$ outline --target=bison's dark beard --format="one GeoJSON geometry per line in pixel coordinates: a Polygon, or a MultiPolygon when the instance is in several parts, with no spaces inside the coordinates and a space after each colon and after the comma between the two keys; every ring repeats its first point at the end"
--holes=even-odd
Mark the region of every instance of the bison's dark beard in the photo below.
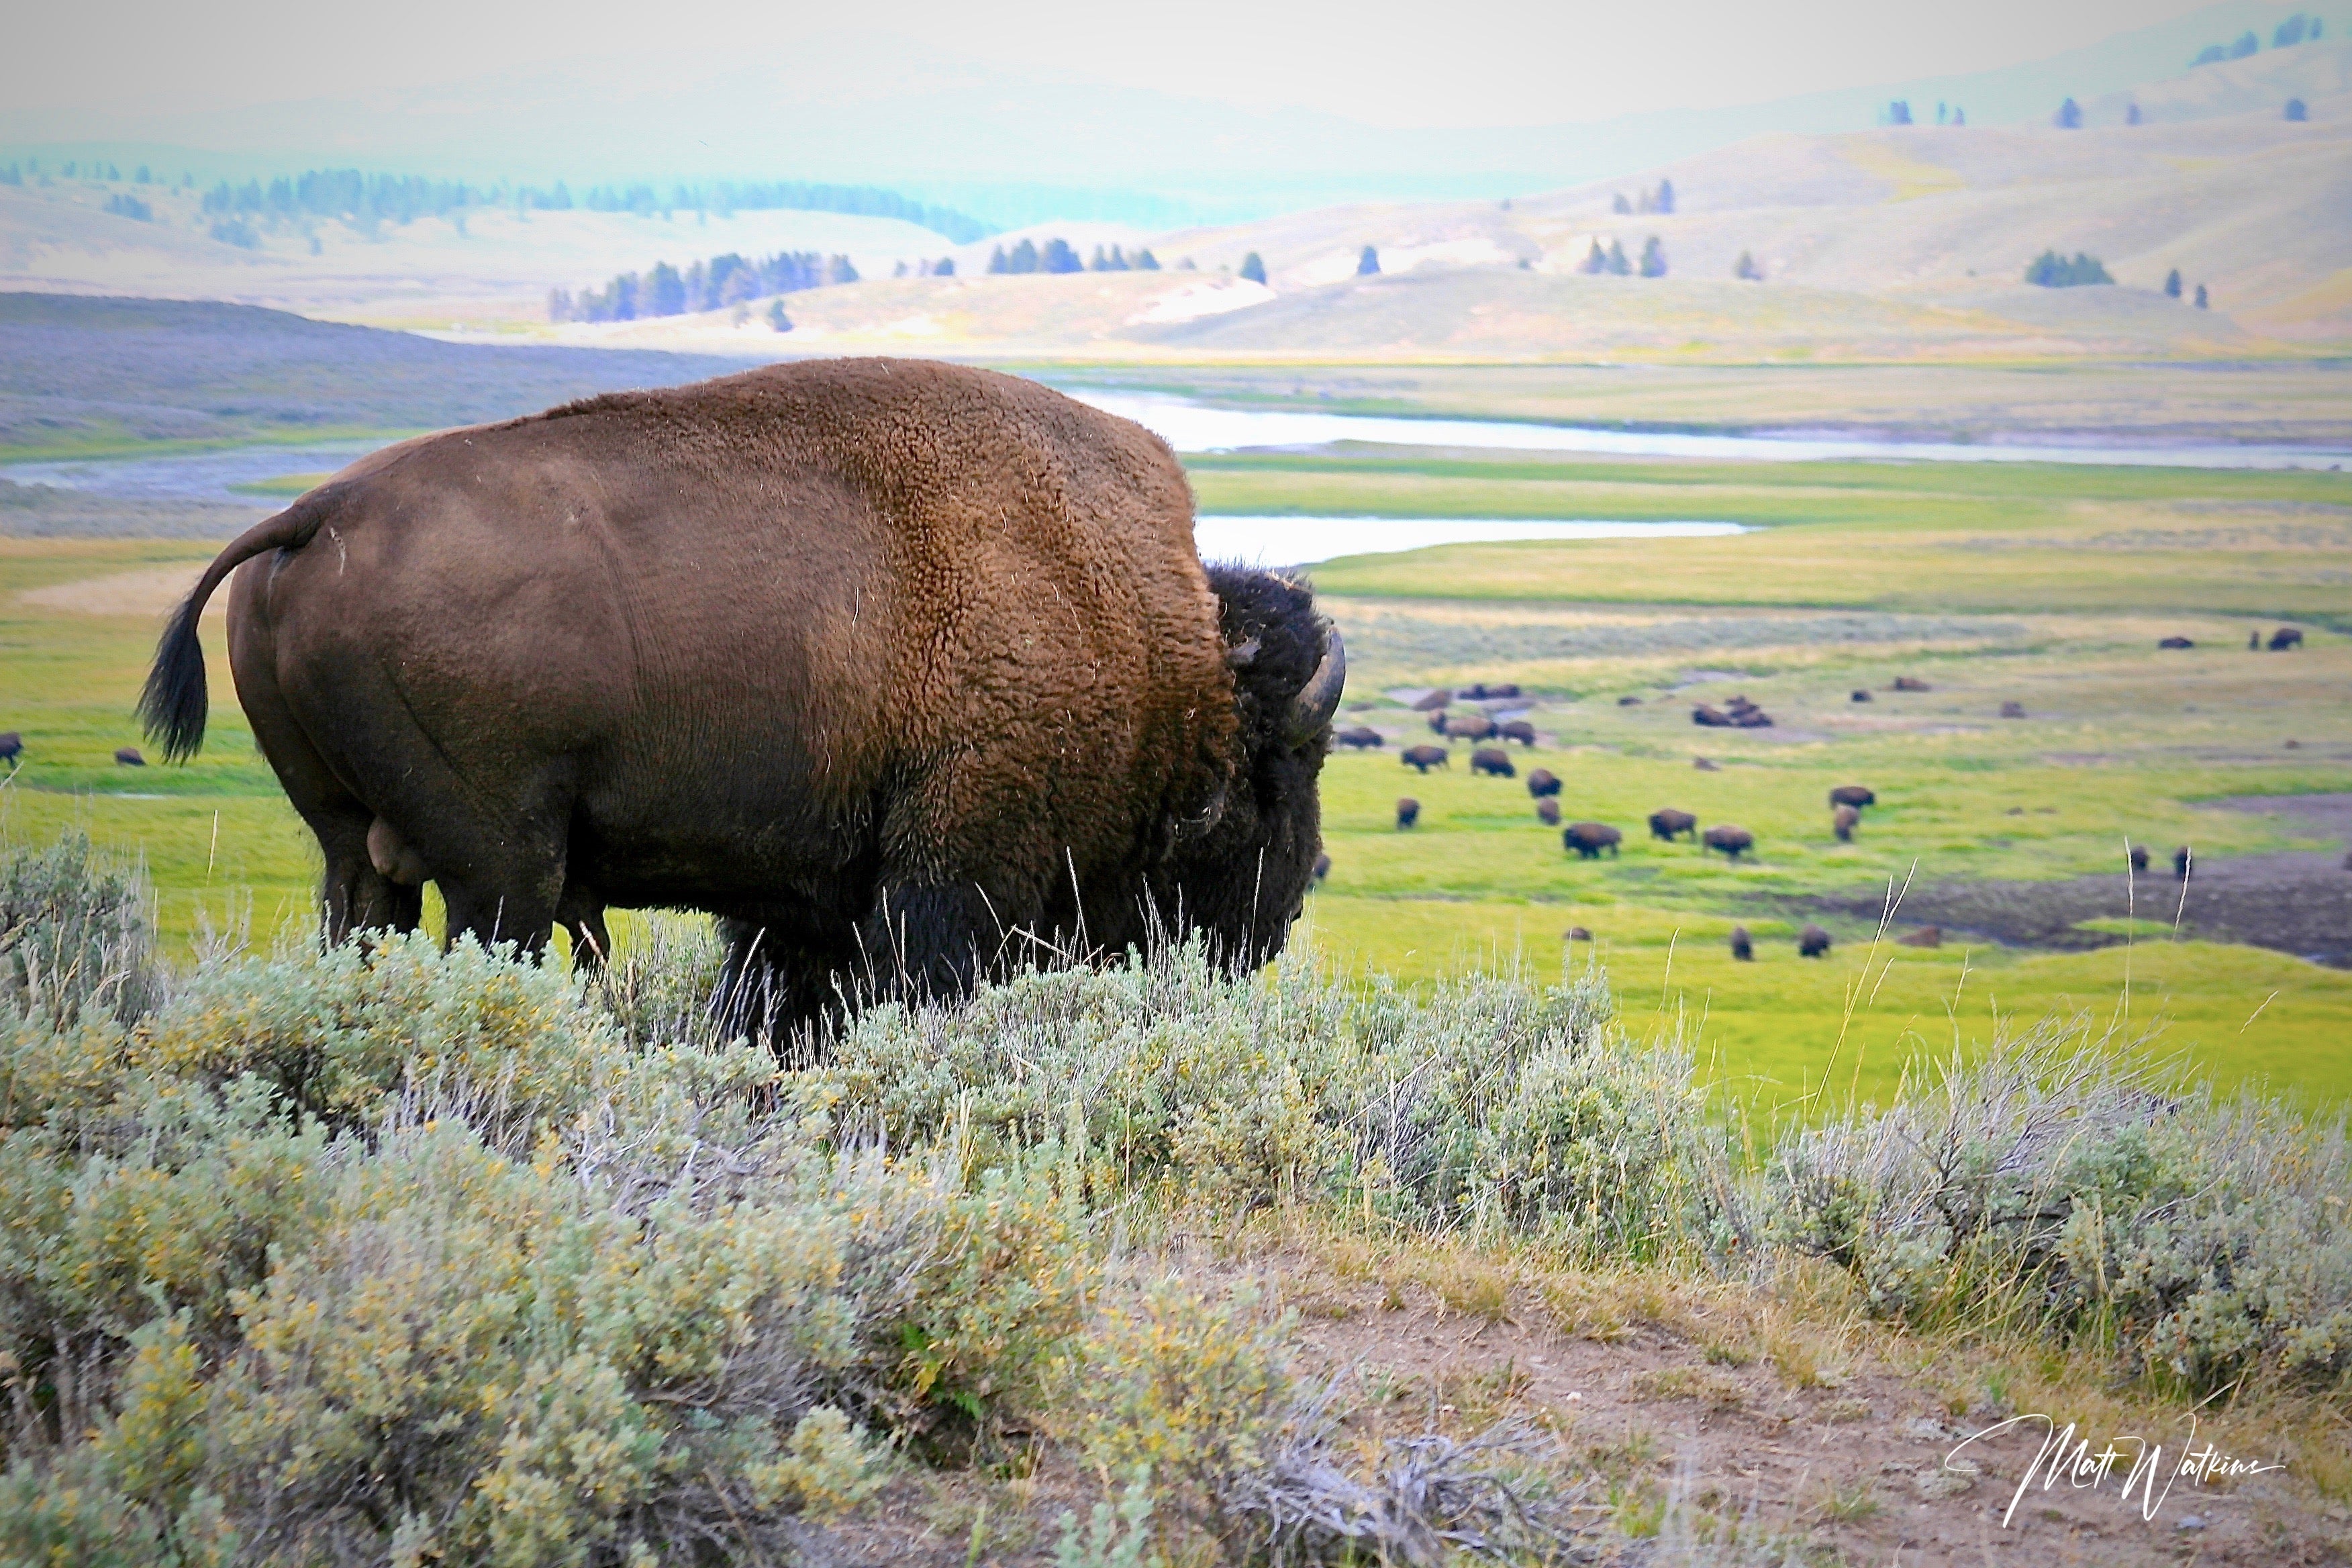
{"type": "Polygon", "coordinates": [[[1238,967],[1256,967],[1280,952],[1302,906],[1320,847],[1318,780],[1330,737],[1328,721],[1301,740],[1289,733],[1292,704],[1324,658],[1323,625],[1309,588],[1284,577],[1230,565],[1210,566],[1209,580],[1220,601],[1221,633],[1233,656],[1239,721],[1238,752],[1219,816],[1197,837],[1187,836],[1150,883],[1157,916],[1171,934],[1203,936],[1223,960],[1238,967]]]}

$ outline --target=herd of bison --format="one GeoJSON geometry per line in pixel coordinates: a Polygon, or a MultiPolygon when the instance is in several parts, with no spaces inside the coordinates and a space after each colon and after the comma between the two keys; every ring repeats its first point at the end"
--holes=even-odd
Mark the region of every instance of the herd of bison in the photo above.
{"type": "MultiPolygon", "coordinates": [[[[1456,692],[1434,691],[1412,705],[1425,715],[1431,731],[1450,744],[1416,743],[1401,750],[1401,763],[1424,774],[1432,768],[1451,768],[1451,742],[1516,741],[1531,749],[1538,739],[1533,726],[1523,720],[1497,721],[1485,712],[1450,712],[1452,700],[1475,701],[1518,697],[1517,686],[1480,683],[1456,692]]],[[[1624,834],[1615,826],[1590,820],[1562,824],[1559,777],[1540,766],[1525,780],[1539,823],[1560,830],[1564,849],[1587,861],[1618,854],[1624,834]]],[[[1754,834],[1736,825],[1721,824],[1701,829],[1697,816],[1686,811],[1664,806],[1647,817],[1652,839],[1671,843],[1682,838],[1735,862],[1756,847],[1754,834]]],[[[1840,843],[1852,843],[1864,809],[1876,803],[1874,790],[1847,784],[1828,792],[1832,833],[1840,843]]],[[[1772,720],[1742,695],[1719,709],[1701,702],[1693,712],[1694,722],[1703,727],[1770,727],[1772,720]]],[[[1517,772],[1505,745],[1475,745],[1469,764],[1474,775],[1515,779],[1517,772]]],[[[1333,744],[1357,750],[1384,749],[1388,738],[1376,729],[1360,725],[1334,732],[1333,744]]],[[[1801,956],[1822,957],[1830,952],[1833,938],[1819,925],[1808,924],[1797,935],[1801,956]]],[[[1416,828],[1422,813],[1419,799],[1404,795],[1396,802],[1396,826],[1401,832],[1416,828]]],[[[1752,961],[1755,942],[1743,924],[1730,932],[1729,948],[1735,960],[1752,961]]],[[[1896,939],[1906,946],[1940,946],[1942,931],[1930,925],[1896,939]]],[[[2172,856],[2174,876],[2184,879],[2189,875],[2193,851],[2183,845],[2172,856]]],[[[2301,643],[2300,633],[2283,627],[2268,645],[2274,650],[2290,650],[2301,643]]],[[[2146,847],[2134,845],[2129,853],[2134,872],[2147,872],[2151,858],[2146,847]]],[[[1891,689],[1905,692],[1927,691],[1929,685],[1913,677],[1898,677],[1891,689]]],[[[2022,717],[2021,705],[2005,702],[2003,717],[2022,717]]],[[[1571,940],[1589,940],[1590,933],[1579,926],[1567,933],[1571,940]]],[[[1328,856],[1316,868],[1318,882],[1328,868],[1328,856]]],[[[1853,700],[1871,701],[1869,691],[1856,689],[1853,700]]],[[[1619,700],[1630,706],[1643,700],[1628,696],[1619,700]]],[[[2181,639],[2166,639],[2165,647],[2182,646],[2181,639]]],[[[1713,771],[1703,757],[1696,765],[1713,771]]]]}

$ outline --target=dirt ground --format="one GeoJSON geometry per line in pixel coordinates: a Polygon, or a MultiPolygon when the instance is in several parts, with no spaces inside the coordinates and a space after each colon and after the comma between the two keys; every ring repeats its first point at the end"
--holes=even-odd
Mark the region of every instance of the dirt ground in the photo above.
{"type": "MultiPolygon", "coordinates": [[[[1906,897],[1896,923],[1906,929],[1936,924],[1953,936],[2038,949],[2076,951],[2113,945],[2124,940],[2119,934],[2077,929],[2082,921],[2131,915],[2169,926],[2177,920],[2182,935],[2264,947],[2337,968],[2352,968],[2352,865],[2347,865],[2347,845],[2352,845],[2352,793],[2300,796],[2243,797],[2215,804],[2231,809],[2282,816],[2300,835],[2336,839],[2329,850],[2278,852],[2193,861],[2186,889],[2171,870],[2172,845],[2150,845],[2150,869],[2134,879],[2128,889],[2121,874],[2049,881],[1981,881],[1914,888],[1906,897]]],[[[1821,911],[1875,921],[1883,906],[1884,891],[1784,901],[1791,911],[1821,911]]]]}

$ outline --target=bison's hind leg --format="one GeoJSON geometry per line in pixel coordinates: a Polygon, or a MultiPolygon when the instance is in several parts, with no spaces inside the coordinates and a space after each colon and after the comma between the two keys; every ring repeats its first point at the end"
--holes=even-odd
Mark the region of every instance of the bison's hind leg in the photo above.
{"type": "Polygon", "coordinates": [[[397,880],[379,867],[371,850],[371,830],[375,819],[362,807],[314,806],[303,814],[320,841],[325,863],[320,893],[328,942],[338,944],[360,931],[381,931],[404,935],[417,930],[422,919],[422,879],[397,880]]]}

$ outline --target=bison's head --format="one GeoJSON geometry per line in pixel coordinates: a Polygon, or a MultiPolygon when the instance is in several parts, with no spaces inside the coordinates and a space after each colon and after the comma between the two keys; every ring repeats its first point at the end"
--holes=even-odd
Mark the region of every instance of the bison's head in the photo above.
{"type": "Polygon", "coordinates": [[[1320,848],[1318,779],[1345,679],[1346,656],[1338,630],[1316,612],[1310,589],[1285,577],[1229,565],[1208,568],[1234,681],[1239,745],[1229,785],[1213,819],[1184,837],[1169,863],[1169,894],[1184,927],[1203,930],[1228,961],[1252,968],[1276,954],[1302,906],[1320,848]]]}

